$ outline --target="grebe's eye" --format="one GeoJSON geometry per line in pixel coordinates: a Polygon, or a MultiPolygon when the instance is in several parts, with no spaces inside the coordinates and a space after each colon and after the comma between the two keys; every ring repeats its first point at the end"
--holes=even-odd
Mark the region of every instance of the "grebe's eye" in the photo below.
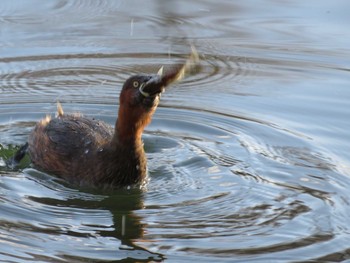
{"type": "Polygon", "coordinates": [[[140,87],[139,86],[139,82],[138,81],[134,81],[133,83],[133,87],[136,88],[140,87]]]}

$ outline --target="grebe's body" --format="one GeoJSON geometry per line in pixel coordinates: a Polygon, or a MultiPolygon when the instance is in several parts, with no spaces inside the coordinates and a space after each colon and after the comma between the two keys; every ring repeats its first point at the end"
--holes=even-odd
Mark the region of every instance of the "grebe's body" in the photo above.
{"type": "Polygon", "coordinates": [[[199,58],[194,48],[190,58],[185,64],[177,65],[164,75],[162,69],[155,75],[138,75],[130,77],[124,84],[120,94],[118,117],[114,128],[101,121],[91,119],[75,114],[65,114],[59,103],[57,117],[53,118],[47,117],[40,121],[33,130],[26,145],[20,149],[13,159],[16,162],[23,158],[26,150],[28,151],[32,162],[36,168],[59,176],[74,184],[98,187],[120,187],[143,183],[147,176],[147,162],[141,137],[144,129],[150,122],[160,100],[160,95],[166,86],[182,78],[192,62],[199,58]]]}
{"type": "Polygon", "coordinates": [[[144,129],[150,122],[159,102],[160,95],[166,84],[164,76],[156,75],[137,75],[128,79],[124,85],[120,95],[120,104],[117,121],[114,128],[107,124],[98,120],[87,118],[79,114],[64,114],[62,107],[58,103],[58,113],[56,118],[47,117],[37,123],[28,140],[28,150],[32,163],[38,168],[49,173],[55,174],[74,184],[100,187],[109,186],[126,186],[145,182],[147,175],[147,162],[141,137],[144,129]]]}
{"type": "Polygon", "coordinates": [[[111,185],[123,186],[141,183],[145,180],[147,174],[146,169],[146,158],[141,141],[130,141],[126,144],[122,143],[115,139],[114,130],[110,125],[100,121],[75,115],[64,115],[51,119],[45,119],[37,124],[28,141],[29,145],[28,149],[31,160],[35,166],[49,173],[55,174],[60,176],[74,184],[89,185],[101,187],[111,185]]]}

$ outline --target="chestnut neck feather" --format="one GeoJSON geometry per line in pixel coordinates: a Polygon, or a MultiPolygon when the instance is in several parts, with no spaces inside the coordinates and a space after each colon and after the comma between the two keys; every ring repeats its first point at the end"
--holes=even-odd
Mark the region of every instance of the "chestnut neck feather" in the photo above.
{"type": "Polygon", "coordinates": [[[116,121],[115,130],[115,136],[114,140],[118,141],[118,144],[134,146],[141,146],[142,142],[141,138],[144,128],[149,124],[151,120],[152,112],[142,112],[142,110],[138,111],[133,111],[131,112],[124,108],[126,107],[121,106],[119,110],[118,116],[118,120],[116,121]]]}

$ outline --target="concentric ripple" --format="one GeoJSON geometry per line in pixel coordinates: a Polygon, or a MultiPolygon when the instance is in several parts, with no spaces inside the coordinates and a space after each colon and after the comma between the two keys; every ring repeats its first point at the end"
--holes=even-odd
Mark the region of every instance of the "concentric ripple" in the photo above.
{"type": "MultiPolygon", "coordinates": [[[[4,192],[3,209],[8,215],[4,220],[5,226],[20,213],[28,213],[26,219],[12,226],[23,239],[21,249],[17,249],[18,257],[28,260],[39,255],[42,248],[38,242],[42,239],[54,249],[47,252],[53,259],[64,260],[74,258],[70,250],[60,244],[64,243],[77,248],[79,258],[95,258],[106,260],[128,257],[162,259],[165,251],[187,255],[229,258],[259,254],[260,258],[288,256],[294,250],[305,250],[308,246],[323,247],[328,241],[336,242],[344,237],[336,235],[332,225],[336,221],[339,227],[344,227],[341,219],[344,215],[337,207],[344,196],[336,194],[344,187],[344,179],[338,161],[327,155],[324,149],[316,147],[308,137],[275,123],[252,117],[231,109],[222,113],[220,106],[215,108],[224,92],[227,96],[250,96],[254,95],[230,87],[234,81],[238,87],[244,85],[244,79],[259,74],[260,69],[252,63],[237,56],[211,55],[201,54],[201,63],[195,73],[180,84],[168,89],[162,98],[162,102],[144,136],[145,146],[149,161],[150,182],[145,193],[133,193],[134,201],[129,200],[133,206],[117,208],[110,202],[111,196],[86,195],[79,191],[67,189],[50,176],[29,168],[18,174],[5,168],[5,160],[13,150],[13,146],[24,142],[35,122],[48,113],[54,114],[56,99],[62,101],[65,112],[76,111],[99,118],[113,125],[115,121],[118,95],[122,83],[128,76],[142,72],[154,73],[160,65],[171,66],[171,60],[179,61],[186,57],[186,53],[176,54],[169,60],[168,54],[145,54],[97,54],[4,58],[1,62],[11,65],[1,75],[1,101],[0,128],[2,139],[0,166],[5,176],[2,181],[4,192]],[[27,254],[31,239],[37,240],[36,253],[27,254]],[[80,239],[94,249],[88,250],[77,244],[80,239]],[[44,215],[43,220],[33,223],[39,214],[44,215]],[[17,193],[25,200],[20,206],[20,196],[14,196],[9,193],[17,193]],[[104,251],[103,257],[98,256],[94,251],[104,251]],[[201,105],[195,99],[202,96],[201,105]],[[18,108],[12,108],[19,103],[18,108]]],[[[11,247],[15,247],[15,236],[2,229],[11,247]]],[[[117,198],[126,198],[130,193],[120,193],[117,198]]]]}
{"type": "MultiPolygon", "coordinates": [[[[86,54],[28,57],[2,58],[0,62],[10,64],[6,71],[0,72],[0,90],[4,96],[0,100],[5,103],[16,103],[25,101],[32,102],[55,101],[55,100],[82,101],[88,100],[97,103],[115,103],[120,89],[124,80],[133,74],[144,73],[155,73],[161,65],[170,67],[173,61],[182,61],[188,54],[175,54],[169,59],[168,54],[133,54],[131,59],[129,54],[86,54]],[[147,62],[141,66],[139,61],[143,58],[152,56],[155,62],[147,62]],[[40,101],[33,100],[33,94],[37,94],[40,101]],[[99,94],[95,94],[95,90],[99,90],[99,94]]],[[[235,83],[239,85],[240,80],[247,74],[254,74],[249,70],[250,64],[238,57],[215,57],[204,54],[197,73],[182,82],[181,88],[177,90],[175,100],[186,92],[188,96],[194,96],[200,87],[200,92],[212,92],[212,86],[217,86],[214,93],[220,93],[222,89],[228,89],[225,85],[218,86],[214,83],[235,83]],[[196,82],[196,86],[191,85],[196,82]]]]}
{"type": "Polygon", "coordinates": [[[2,2],[0,9],[1,56],[0,65],[0,262],[95,262],[128,261],[147,262],[272,262],[335,262],[350,260],[349,195],[349,93],[348,2],[292,1],[282,4],[277,1],[258,1],[254,5],[249,1],[161,1],[55,0],[49,1],[20,0],[2,2]],[[75,187],[53,176],[34,169],[27,158],[16,168],[6,167],[6,161],[27,139],[35,123],[47,114],[55,115],[57,99],[61,102],[65,112],[80,112],[113,125],[116,120],[119,90],[130,75],[141,73],[156,73],[161,66],[167,68],[187,58],[193,44],[200,54],[200,63],[191,75],[166,90],[152,121],[143,136],[148,163],[150,181],[144,189],[93,190],[75,187]]]}
{"type": "MultiPolygon", "coordinates": [[[[80,261],[93,259],[104,260],[114,260],[126,258],[152,258],[158,261],[161,255],[153,254],[136,246],[128,248],[131,244],[128,240],[135,237],[138,226],[131,222],[135,217],[125,212],[119,216],[108,209],[109,199],[113,199],[113,195],[109,197],[93,194],[83,193],[73,189],[66,188],[51,177],[28,168],[20,175],[9,174],[0,180],[1,188],[1,203],[2,217],[0,230],[2,238],[2,243],[6,242],[8,248],[6,253],[0,252],[2,260],[12,261],[17,260],[33,261],[39,258],[55,262],[80,261]],[[70,250],[74,246],[74,252],[70,250]]],[[[138,198],[139,193],[128,194],[134,200],[138,198]]]]}
{"type": "Polygon", "coordinates": [[[155,251],[169,248],[188,253],[199,253],[203,255],[219,255],[223,257],[230,257],[239,255],[264,254],[278,258],[293,249],[302,250],[311,245],[320,247],[336,237],[330,217],[340,198],[336,193],[342,188],[342,176],[337,170],[337,166],[333,160],[319,152],[304,138],[259,122],[241,118],[219,116],[206,112],[161,109],[146,138],[146,146],[152,149],[149,155],[152,179],[148,189],[145,209],[139,212],[148,221],[146,238],[160,241],[151,248],[155,251]],[[318,214],[321,209],[323,214],[318,214]]]}
{"type": "MultiPolygon", "coordinates": [[[[9,64],[1,71],[1,104],[0,119],[1,145],[0,168],[2,172],[3,208],[4,213],[2,233],[12,249],[5,256],[11,259],[13,255],[24,260],[40,257],[41,243],[49,244],[52,249],[45,252],[50,259],[61,260],[91,258],[105,260],[132,258],[160,260],[170,251],[175,261],[183,257],[226,258],[259,255],[260,259],[277,258],[293,258],[295,250],[303,251],[308,247],[320,248],[330,242],[340,242],[345,238],[332,227],[336,223],[338,228],[348,228],[341,219],[349,214],[338,207],[346,197],[342,193],[346,183],[337,159],[321,147],[317,147],[307,135],[289,129],[281,124],[246,115],[233,107],[221,110],[228,103],[239,104],[240,98],[257,95],[230,86],[243,86],[246,78],[252,78],[262,72],[258,66],[237,56],[211,55],[201,54],[201,62],[196,72],[181,83],[167,90],[151,124],[144,134],[145,146],[149,161],[150,182],[144,192],[99,193],[85,194],[81,191],[66,188],[65,183],[31,168],[18,173],[5,168],[5,161],[18,145],[24,142],[35,122],[47,114],[55,114],[55,100],[62,101],[65,112],[77,111],[106,121],[112,125],[115,121],[119,90],[124,80],[131,75],[141,72],[154,73],[160,65],[168,66],[186,57],[185,53],[174,54],[171,58],[165,53],[113,54],[75,54],[59,56],[44,56],[3,58],[0,62],[9,64]],[[17,224],[9,224],[23,212],[28,216],[17,224]],[[20,248],[16,248],[16,235],[22,237],[20,248]],[[128,199],[119,206],[115,199],[128,199]],[[31,252],[27,252],[33,241],[36,248],[31,252]],[[225,104],[220,105],[223,93],[226,97],[225,104]],[[69,247],[76,247],[77,254],[72,253],[69,247]],[[90,250],[81,245],[80,241],[89,245],[90,250]],[[17,232],[6,231],[9,226],[17,232]]],[[[262,65],[273,65],[267,60],[261,60],[262,65]]]]}
{"type": "MultiPolygon", "coordinates": [[[[30,239],[46,240],[54,249],[49,254],[61,259],[70,257],[61,242],[67,243],[75,247],[76,237],[98,250],[105,250],[103,259],[115,259],[112,251],[119,248],[121,258],[125,257],[123,250],[125,246],[136,246],[140,253],[150,253],[142,249],[157,252],[167,250],[212,256],[228,257],[254,254],[279,256],[294,249],[302,250],[308,246],[322,246],[336,237],[329,217],[337,206],[341,197],[336,194],[343,185],[336,163],[316,150],[305,137],[301,137],[272,125],[241,116],[228,116],[191,109],[174,109],[161,107],[144,136],[145,145],[149,160],[150,180],[144,199],[138,196],[139,203],[131,202],[137,206],[128,208],[134,213],[130,218],[133,227],[142,222],[144,234],[133,232],[135,245],[125,239],[124,245],[118,241],[122,236],[113,234],[123,221],[126,214],[110,214],[109,209],[115,209],[106,196],[91,195],[67,189],[52,177],[29,168],[20,174],[9,174],[2,179],[3,202],[8,208],[3,206],[2,211],[8,211],[8,223],[19,213],[27,213],[26,220],[12,226],[20,236],[35,235],[30,239]],[[40,213],[42,220],[34,220],[40,213]],[[108,210],[95,209],[102,206],[108,210]],[[321,220],[319,210],[323,211],[321,220]],[[14,180],[21,182],[14,185],[14,180]],[[57,203],[61,208],[57,210],[57,203]]],[[[115,117],[113,106],[89,106],[90,113],[112,124],[115,117]]],[[[17,131],[23,131],[23,123],[14,121],[11,128],[1,132],[9,137],[17,131]]],[[[97,256],[78,246],[81,256],[93,258],[97,256]]],[[[23,239],[20,251],[24,254],[29,244],[23,239]]],[[[29,119],[24,133],[29,133],[34,120],[29,119]]],[[[34,109],[25,110],[29,116],[40,115],[34,109]]],[[[14,244],[14,236],[7,233],[8,242],[14,244]]],[[[39,245],[31,256],[41,252],[39,245]]],[[[160,259],[162,255],[153,254],[154,259],[160,259]]],[[[335,220],[343,214],[333,214],[335,220]]],[[[31,258],[21,253],[21,258],[31,258]]],[[[22,142],[24,134],[19,137],[22,142]]]]}

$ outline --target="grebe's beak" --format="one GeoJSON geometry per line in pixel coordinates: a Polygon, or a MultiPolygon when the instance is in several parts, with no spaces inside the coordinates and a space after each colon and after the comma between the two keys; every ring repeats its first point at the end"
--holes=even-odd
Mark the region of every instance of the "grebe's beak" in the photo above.
{"type": "Polygon", "coordinates": [[[148,81],[144,83],[142,83],[139,89],[140,93],[145,97],[153,97],[163,92],[165,87],[162,80],[163,76],[163,67],[161,67],[158,72],[157,75],[152,75],[148,81]]]}
{"type": "Polygon", "coordinates": [[[145,97],[150,97],[155,96],[163,92],[166,87],[175,82],[182,80],[187,72],[191,70],[199,61],[199,57],[196,49],[192,45],[192,51],[189,58],[187,59],[185,63],[176,65],[171,68],[164,73],[163,67],[160,68],[157,74],[152,76],[147,82],[142,84],[139,89],[140,93],[145,97]]]}

